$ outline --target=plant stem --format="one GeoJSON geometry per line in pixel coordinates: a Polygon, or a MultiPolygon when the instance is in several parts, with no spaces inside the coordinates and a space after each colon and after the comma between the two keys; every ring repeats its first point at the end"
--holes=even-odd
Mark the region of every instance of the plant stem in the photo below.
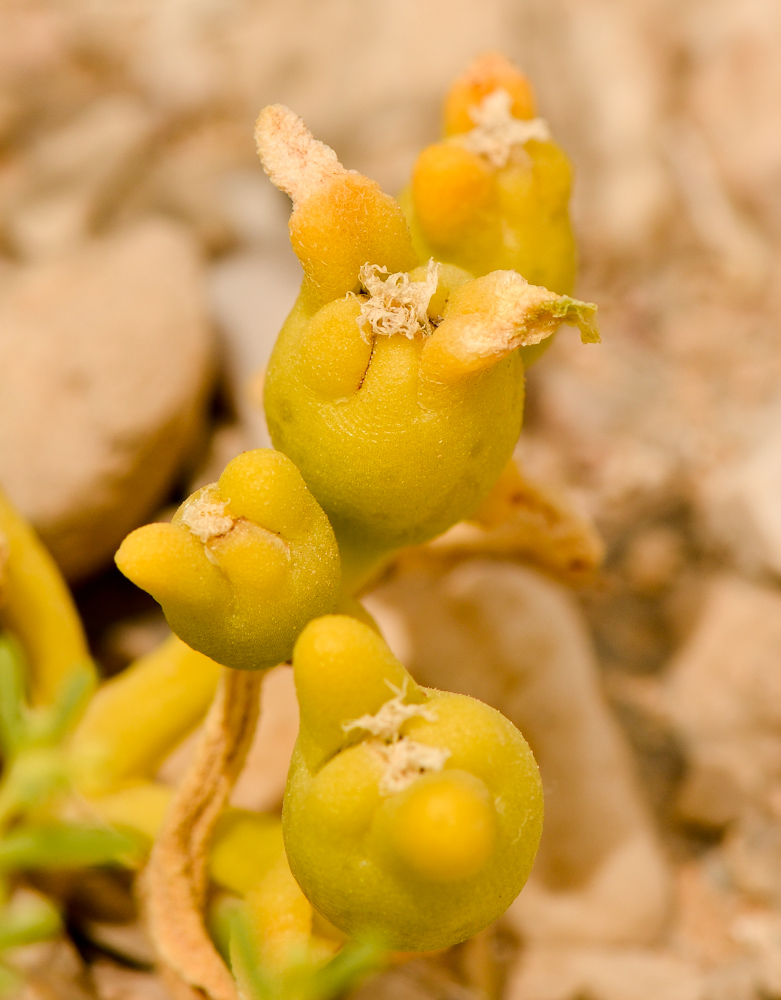
{"type": "Polygon", "coordinates": [[[233,977],[214,947],[204,923],[208,847],[217,821],[227,803],[232,788],[241,770],[257,724],[262,672],[225,669],[216,696],[206,720],[204,734],[194,761],[174,797],[150,857],[147,882],[147,904],[150,928],[160,957],[173,973],[190,986],[202,990],[214,1000],[237,1000],[238,995],[233,977]]]}

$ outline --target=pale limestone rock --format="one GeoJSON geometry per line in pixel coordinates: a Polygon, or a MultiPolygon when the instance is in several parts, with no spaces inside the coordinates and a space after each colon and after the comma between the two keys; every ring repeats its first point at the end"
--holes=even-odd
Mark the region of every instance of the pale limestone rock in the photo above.
{"type": "Polygon", "coordinates": [[[738,4],[725,0],[695,0],[677,8],[681,26],[681,40],[687,54],[689,68],[685,90],[686,110],[702,129],[725,180],[740,202],[754,209],[765,228],[769,225],[778,233],[781,222],[781,208],[777,180],[781,164],[781,152],[777,140],[778,95],[781,88],[781,68],[777,56],[777,42],[781,28],[781,10],[775,0],[751,0],[738,4]]]}
{"type": "Polygon", "coordinates": [[[475,560],[448,572],[410,571],[385,584],[364,600],[391,644],[421,683],[471,694],[502,710],[527,737],[540,766],[546,791],[546,819],[540,852],[530,881],[508,914],[526,939],[548,941],[642,943],[655,940],[667,916],[670,889],[669,874],[639,792],[628,750],[601,694],[589,638],[574,599],[561,588],[527,568],[475,560]]]}
{"type": "MultiPolygon", "coordinates": [[[[225,253],[234,247],[241,233],[234,228],[231,208],[226,199],[223,178],[238,166],[248,163],[261,174],[252,146],[250,125],[221,117],[216,117],[182,129],[165,144],[157,148],[155,157],[125,206],[127,212],[159,212],[174,216],[185,222],[210,254],[225,253]]],[[[284,224],[279,235],[286,234],[284,224]]]]}
{"type": "Polygon", "coordinates": [[[551,123],[554,136],[560,136],[579,168],[574,194],[575,215],[581,224],[583,240],[597,252],[643,254],[671,211],[675,192],[665,161],[662,138],[665,109],[665,46],[648,44],[655,27],[660,4],[651,2],[640,5],[617,5],[607,0],[556,0],[529,0],[513,7],[519,58],[540,93],[544,117],[551,123]]]}
{"type": "Polygon", "coordinates": [[[82,577],[106,563],[125,534],[147,518],[164,496],[196,438],[212,366],[212,340],[202,293],[199,254],[185,230],[162,220],[149,220],[88,245],[64,259],[26,268],[5,283],[0,298],[0,481],[22,513],[31,520],[69,577],[82,577]]]}
{"type": "Polygon", "coordinates": [[[17,1000],[95,1000],[95,995],[86,966],[70,941],[62,938],[4,950],[4,959],[23,980],[22,990],[16,996],[17,1000]]]}
{"type": "Polygon", "coordinates": [[[713,580],[696,628],[671,665],[665,683],[667,710],[686,744],[691,767],[681,793],[680,809],[688,818],[709,825],[721,825],[740,816],[750,805],[772,815],[779,810],[777,783],[781,775],[781,672],[776,668],[781,659],[781,593],[729,575],[713,580]]]}
{"type": "Polygon", "coordinates": [[[640,949],[596,948],[555,948],[535,947],[524,953],[510,976],[503,1000],[600,1000],[706,1000],[704,978],[697,966],[662,951],[640,949]]]}

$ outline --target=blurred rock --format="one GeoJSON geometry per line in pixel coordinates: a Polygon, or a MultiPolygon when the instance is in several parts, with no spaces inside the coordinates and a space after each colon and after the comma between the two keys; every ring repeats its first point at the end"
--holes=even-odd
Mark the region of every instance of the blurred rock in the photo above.
{"type": "Polygon", "coordinates": [[[232,459],[253,446],[245,426],[235,423],[217,425],[213,431],[207,449],[187,486],[188,494],[217,481],[227,465],[232,459]]]}
{"type": "Polygon", "coordinates": [[[100,1000],[171,1000],[171,995],[164,985],[162,979],[154,974],[128,969],[106,960],[99,960],[91,965],[90,973],[100,1000]]]}
{"type": "Polygon", "coordinates": [[[24,985],[16,1000],[95,1000],[96,996],[86,968],[74,946],[67,940],[54,940],[6,950],[2,958],[23,977],[24,985]]]}
{"type": "Polygon", "coordinates": [[[669,873],[640,794],[628,749],[599,689],[596,665],[583,620],[572,597],[560,587],[524,567],[474,560],[447,572],[420,569],[401,574],[363,600],[397,653],[421,683],[470,694],[502,710],[526,736],[539,763],[546,792],[546,820],[541,848],[529,883],[509,912],[510,920],[526,939],[642,943],[654,940],[667,917],[670,890],[669,873]]]}
{"type": "Polygon", "coordinates": [[[736,941],[743,945],[754,959],[757,967],[757,985],[762,996],[773,997],[781,996],[781,913],[751,913],[738,917],[733,926],[733,935],[736,941]]]}
{"type": "Polygon", "coordinates": [[[139,922],[125,923],[90,922],[81,928],[90,944],[105,951],[115,959],[139,967],[153,967],[155,960],[154,950],[145,927],[139,922]]]}
{"type": "Polygon", "coordinates": [[[504,1000],[627,1000],[705,1000],[704,978],[696,966],[662,951],[634,949],[581,948],[577,949],[547,948],[536,947],[523,954],[507,986],[504,1000]]]}
{"type": "Polygon", "coordinates": [[[441,964],[437,963],[436,959],[419,958],[401,964],[386,971],[368,978],[364,984],[348,994],[349,1000],[483,1000],[485,994],[462,984],[441,964]]]}
{"type": "Polygon", "coordinates": [[[213,313],[218,326],[226,379],[239,418],[246,432],[248,447],[269,447],[270,443],[262,406],[262,377],[278,333],[297,297],[301,281],[301,269],[286,239],[284,216],[280,221],[280,239],[255,250],[230,256],[213,265],[210,273],[209,290],[213,313]]]}
{"type": "Polygon", "coordinates": [[[239,237],[223,189],[223,176],[237,165],[248,161],[262,174],[251,140],[251,130],[223,117],[199,123],[188,122],[159,146],[146,174],[132,193],[125,207],[125,213],[158,212],[173,216],[186,223],[209,253],[218,254],[231,250],[239,237]]]}
{"type": "Polygon", "coordinates": [[[760,808],[772,815],[781,806],[775,789],[781,775],[781,674],[773,665],[781,661],[781,593],[732,576],[722,576],[712,582],[696,629],[672,662],[665,684],[667,710],[683,738],[689,761],[689,773],[682,788],[679,809],[687,819],[708,826],[721,826],[740,817],[746,807],[760,808]]]}
{"type": "Polygon", "coordinates": [[[561,0],[553,5],[542,0],[530,0],[512,7],[522,60],[539,90],[544,114],[549,117],[567,149],[582,168],[575,191],[575,213],[591,252],[643,256],[654,244],[673,207],[672,184],[664,160],[660,125],[664,122],[669,52],[661,3],[652,1],[639,5],[617,5],[607,0],[561,0]]]}
{"type": "Polygon", "coordinates": [[[115,94],[94,102],[72,121],[37,138],[22,155],[14,198],[4,222],[7,239],[20,257],[30,261],[57,256],[78,247],[116,204],[139,165],[153,134],[154,119],[138,98],[115,94]]]}
{"type": "Polygon", "coordinates": [[[768,572],[781,577],[781,425],[781,405],[771,408],[742,451],[732,461],[721,464],[700,484],[699,497],[705,527],[718,545],[729,553],[735,565],[750,573],[768,572]]]}
{"type": "Polygon", "coordinates": [[[669,587],[683,567],[685,560],[684,542],[680,532],[667,525],[657,525],[640,532],[631,539],[624,557],[627,581],[634,590],[640,593],[653,595],[669,587]]]}
{"type": "Polygon", "coordinates": [[[720,860],[715,853],[700,861],[689,861],[679,866],[676,873],[675,918],[670,940],[677,954],[702,966],[711,968],[738,960],[743,956],[733,934],[734,923],[740,912],[741,900],[737,893],[726,885],[720,860]]]}
{"type": "Polygon", "coordinates": [[[0,301],[0,479],[12,500],[33,523],[69,577],[82,578],[106,562],[126,533],[146,518],[165,495],[196,438],[212,366],[212,340],[206,316],[197,249],[186,232],[171,223],[151,219],[93,243],[62,260],[25,269],[5,284],[0,301]]]}
{"type": "Polygon", "coordinates": [[[781,151],[776,140],[775,127],[778,97],[781,92],[781,71],[776,55],[778,38],[781,34],[781,12],[774,0],[755,0],[737,5],[726,0],[704,3],[696,0],[677,9],[688,66],[686,96],[687,109],[702,127],[726,179],[741,201],[750,206],[765,226],[771,226],[776,235],[781,231],[781,203],[777,182],[781,164],[781,151]]]}

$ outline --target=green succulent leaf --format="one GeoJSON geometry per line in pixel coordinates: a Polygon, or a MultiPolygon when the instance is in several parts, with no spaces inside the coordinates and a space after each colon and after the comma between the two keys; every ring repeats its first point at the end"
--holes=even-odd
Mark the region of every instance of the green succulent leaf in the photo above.
{"type": "Polygon", "coordinates": [[[71,869],[89,866],[119,864],[134,864],[141,858],[140,843],[128,834],[107,827],[60,823],[54,822],[17,828],[0,841],[0,871],[17,870],[27,870],[36,868],[55,869],[71,869]]]}
{"type": "Polygon", "coordinates": [[[26,733],[24,686],[24,667],[23,654],[19,643],[8,634],[1,634],[0,639],[0,745],[6,758],[14,756],[24,741],[26,733]]]}
{"type": "MultiPolygon", "coordinates": [[[[0,909],[0,951],[13,947],[34,943],[54,937],[61,931],[62,925],[59,911],[51,901],[36,893],[25,891],[16,894],[9,904],[0,909]]],[[[0,996],[2,991],[0,982],[0,996]]]]}

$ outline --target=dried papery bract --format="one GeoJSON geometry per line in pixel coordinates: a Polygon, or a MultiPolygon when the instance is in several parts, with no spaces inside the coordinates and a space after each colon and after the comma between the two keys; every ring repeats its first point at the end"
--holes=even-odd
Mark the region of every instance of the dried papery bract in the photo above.
{"type": "Polygon", "coordinates": [[[600,342],[594,318],[597,309],[594,305],[558,295],[542,287],[531,285],[515,271],[497,271],[454,290],[446,307],[444,319],[434,335],[426,342],[421,353],[421,371],[435,381],[450,382],[491,367],[518,348],[535,345],[550,337],[562,323],[573,323],[580,327],[583,343],[600,342]]]}

